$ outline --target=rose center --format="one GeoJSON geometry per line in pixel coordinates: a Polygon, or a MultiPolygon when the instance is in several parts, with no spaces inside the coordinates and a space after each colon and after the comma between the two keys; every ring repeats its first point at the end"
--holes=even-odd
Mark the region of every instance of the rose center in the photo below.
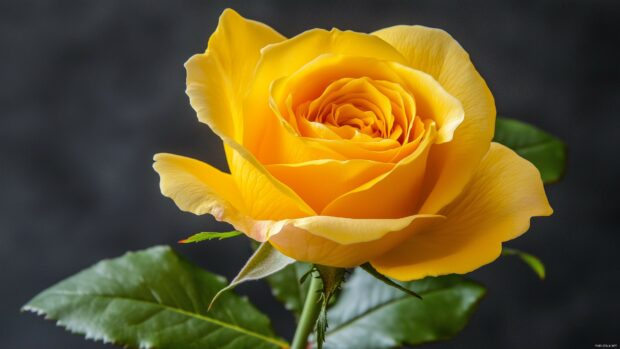
{"type": "Polygon", "coordinates": [[[326,146],[333,148],[341,147],[344,143],[332,141],[350,141],[352,146],[379,152],[388,152],[392,149],[401,148],[394,157],[386,156],[390,160],[399,159],[401,155],[411,153],[426,136],[433,138],[432,142],[442,143],[450,140],[454,131],[463,119],[463,110],[460,102],[448,93],[430,75],[394,62],[381,61],[368,58],[333,55],[322,55],[289,76],[282,77],[271,82],[269,102],[271,108],[289,130],[299,136],[317,141],[326,146]]]}
{"type": "Polygon", "coordinates": [[[355,140],[391,139],[403,144],[418,136],[419,132],[423,131],[423,127],[413,127],[417,124],[421,124],[421,120],[415,116],[415,102],[413,96],[403,89],[399,84],[382,80],[376,80],[366,77],[358,78],[342,78],[329,84],[318,98],[302,102],[295,106],[288,106],[292,109],[295,120],[295,124],[300,125],[299,130],[303,136],[316,136],[316,128],[322,129],[322,133],[329,132],[340,138],[355,140]]]}

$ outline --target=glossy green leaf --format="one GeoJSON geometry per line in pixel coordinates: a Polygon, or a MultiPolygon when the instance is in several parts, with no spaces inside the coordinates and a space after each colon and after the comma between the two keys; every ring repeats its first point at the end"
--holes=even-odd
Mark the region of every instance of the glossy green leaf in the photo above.
{"type": "Polygon", "coordinates": [[[357,269],[345,284],[337,302],[328,312],[329,326],[326,336],[325,348],[332,349],[384,349],[449,339],[459,332],[466,324],[485,292],[484,286],[456,275],[424,279],[419,281],[403,283],[405,287],[410,288],[423,297],[423,299],[414,298],[393,287],[387,285],[362,270],[357,269]]]}
{"type": "Polygon", "coordinates": [[[240,271],[237,276],[233,279],[229,285],[219,291],[213,298],[210,303],[209,308],[213,305],[220,296],[240,284],[249,281],[258,280],[278,272],[290,264],[294,263],[295,260],[278,252],[270,243],[266,242],[260,245],[254,252],[240,271]]]}
{"type": "Polygon", "coordinates": [[[242,235],[243,233],[236,231],[232,231],[228,232],[203,232],[195,234],[183,240],[179,241],[181,243],[195,243],[207,240],[211,240],[216,239],[221,240],[242,235]]]}
{"type": "Polygon", "coordinates": [[[284,304],[285,308],[293,313],[297,319],[299,319],[310,282],[306,281],[302,281],[302,278],[309,273],[311,269],[311,265],[300,262],[296,262],[286,267],[280,271],[267,277],[266,279],[270,286],[273,294],[278,300],[284,304]]]}
{"type": "Polygon", "coordinates": [[[564,173],[566,165],[566,149],[565,145],[561,140],[538,128],[529,124],[519,121],[506,118],[498,117],[496,121],[496,125],[494,141],[507,146],[512,149],[521,156],[534,164],[540,172],[543,182],[550,183],[560,180],[564,173]]]}
{"type": "Polygon", "coordinates": [[[502,255],[513,255],[517,256],[533,270],[541,280],[545,278],[546,273],[544,265],[537,257],[525,252],[516,249],[508,248],[502,248],[502,255]]]}
{"type": "Polygon", "coordinates": [[[204,271],[181,257],[168,247],[155,247],[140,252],[128,253],[119,258],[102,261],[42,292],[24,306],[23,310],[43,315],[72,332],[82,334],[91,339],[133,348],[188,349],[228,348],[232,349],[257,348],[271,349],[288,347],[287,343],[275,337],[271,329],[269,319],[243,298],[228,292],[211,311],[207,312],[209,301],[226,283],[223,277],[204,271]]]}

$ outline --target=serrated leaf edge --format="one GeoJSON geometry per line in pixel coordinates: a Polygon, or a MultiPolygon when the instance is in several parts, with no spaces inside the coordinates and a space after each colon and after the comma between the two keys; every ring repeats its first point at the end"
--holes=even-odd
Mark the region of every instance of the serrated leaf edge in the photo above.
{"type": "MultiPolygon", "coordinates": [[[[81,296],[85,296],[97,298],[122,299],[127,300],[132,302],[143,303],[153,306],[185,316],[208,322],[240,333],[249,336],[254,337],[281,347],[287,347],[288,343],[279,340],[275,338],[269,337],[240,327],[235,325],[205,316],[201,314],[191,312],[166,305],[128,297],[90,294],[84,294],[69,292],[64,292],[60,293],[56,292],[56,294],[81,296]]],[[[28,305],[21,308],[27,311],[35,312],[37,315],[46,314],[45,319],[53,319],[44,310],[28,305]]],[[[65,328],[70,329],[70,326],[60,320],[57,320],[57,324],[61,324],[65,328]]],[[[148,347],[143,347],[141,343],[140,348],[150,348],[148,347]]],[[[54,295],[55,293],[51,291],[50,295],[54,295]]],[[[117,342],[111,341],[108,343],[115,343],[117,342]]],[[[79,331],[73,333],[80,333],[79,331]]]]}

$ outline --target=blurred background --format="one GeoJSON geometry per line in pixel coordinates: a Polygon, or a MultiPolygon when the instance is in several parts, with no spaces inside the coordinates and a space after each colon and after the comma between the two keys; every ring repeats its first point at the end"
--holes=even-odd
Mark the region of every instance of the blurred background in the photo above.
{"type": "MultiPolygon", "coordinates": [[[[548,278],[542,282],[516,258],[504,258],[471,274],[489,288],[488,295],[465,330],[450,342],[428,345],[424,348],[589,348],[598,343],[620,342],[619,260],[620,234],[617,221],[620,168],[619,156],[620,118],[620,3],[616,1],[374,1],[240,1],[64,0],[0,1],[0,313],[0,341],[2,348],[114,348],[109,345],[87,341],[31,314],[20,314],[19,307],[43,289],[102,259],[159,244],[169,244],[200,265],[231,279],[251,252],[246,240],[240,238],[181,247],[175,241],[200,231],[228,229],[211,218],[182,213],[170,200],[159,195],[158,178],[151,168],[153,154],[164,151],[192,156],[226,168],[220,141],[206,126],[198,123],[184,93],[184,61],[194,53],[202,52],[223,8],[233,7],[245,17],[265,22],[289,37],[312,27],[352,29],[365,32],[397,24],[419,24],[446,29],[465,47],[495,95],[499,113],[532,123],[564,139],[570,148],[569,167],[564,181],[547,189],[555,213],[552,218],[534,220],[530,233],[508,244],[540,256],[548,268],[548,278]]],[[[262,281],[240,287],[258,307],[272,316],[275,330],[289,339],[293,332],[293,320],[272,297],[262,281]]]]}

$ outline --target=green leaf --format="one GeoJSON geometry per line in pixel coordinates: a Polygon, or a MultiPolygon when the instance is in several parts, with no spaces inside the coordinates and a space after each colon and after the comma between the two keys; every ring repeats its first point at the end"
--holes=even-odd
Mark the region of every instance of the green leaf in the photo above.
{"type": "Polygon", "coordinates": [[[237,231],[231,231],[229,232],[204,232],[198,233],[187,238],[183,240],[179,241],[179,243],[195,243],[203,241],[208,240],[216,239],[221,240],[238,236],[244,234],[237,231]]]}
{"type": "Polygon", "coordinates": [[[562,177],[565,171],[567,154],[565,144],[559,139],[536,127],[526,123],[511,119],[498,117],[496,121],[496,125],[494,141],[502,144],[512,149],[521,156],[534,164],[540,172],[543,182],[548,183],[558,182],[562,177]]]}
{"type": "Polygon", "coordinates": [[[419,281],[403,283],[405,287],[414,290],[424,298],[421,300],[410,296],[393,287],[387,285],[360,269],[356,269],[344,286],[336,304],[328,311],[329,326],[326,336],[325,348],[334,349],[384,349],[449,339],[459,332],[466,324],[485,292],[484,286],[456,275],[424,279],[419,281]]]}
{"type": "Polygon", "coordinates": [[[412,296],[417,298],[422,299],[422,297],[413,291],[402,286],[384,275],[380,273],[369,263],[362,264],[360,267],[372,276],[389,286],[394,287],[412,296]]]}
{"type": "Polygon", "coordinates": [[[266,278],[276,299],[283,303],[286,309],[292,312],[298,320],[302,310],[310,282],[303,282],[301,279],[311,271],[312,266],[306,263],[297,262],[287,266],[283,270],[271,275],[266,278]]]}
{"type": "Polygon", "coordinates": [[[233,348],[287,348],[288,344],[274,336],[269,320],[245,299],[231,293],[224,295],[217,306],[207,313],[207,305],[215,293],[226,285],[223,277],[204,271],[181,257],[168,247],[155,247],[140,252],[128,253],[119,258],[102,261],[42,292],[24,306],[23,310],[45,315],[46,319],[57,320],[57,324],[74,333],[84,334],[86,338],[133,348],[184,349],[233,348]]]}
{"type": "Polygon", "coordinates": [[[534,271],[541,280],[545,279],[546,272],[544,265],[540,260],[540,259],[530,254],[516,249],[508,248],[502,248],[502,255],[516,255],[534,271]]]}
{"type": "Polygon", "coordinates": [[[261,279],[280,271],[288,265],[295,262],[295,260],[282,254],[278,251],[269,243],[265,242],[260,245],[246,263],[235,278],[231,282],[229,285],[219,291],[213,298],[209,306],[209,309],[222,294],[232,289],[243,282],[261,279]]]}

